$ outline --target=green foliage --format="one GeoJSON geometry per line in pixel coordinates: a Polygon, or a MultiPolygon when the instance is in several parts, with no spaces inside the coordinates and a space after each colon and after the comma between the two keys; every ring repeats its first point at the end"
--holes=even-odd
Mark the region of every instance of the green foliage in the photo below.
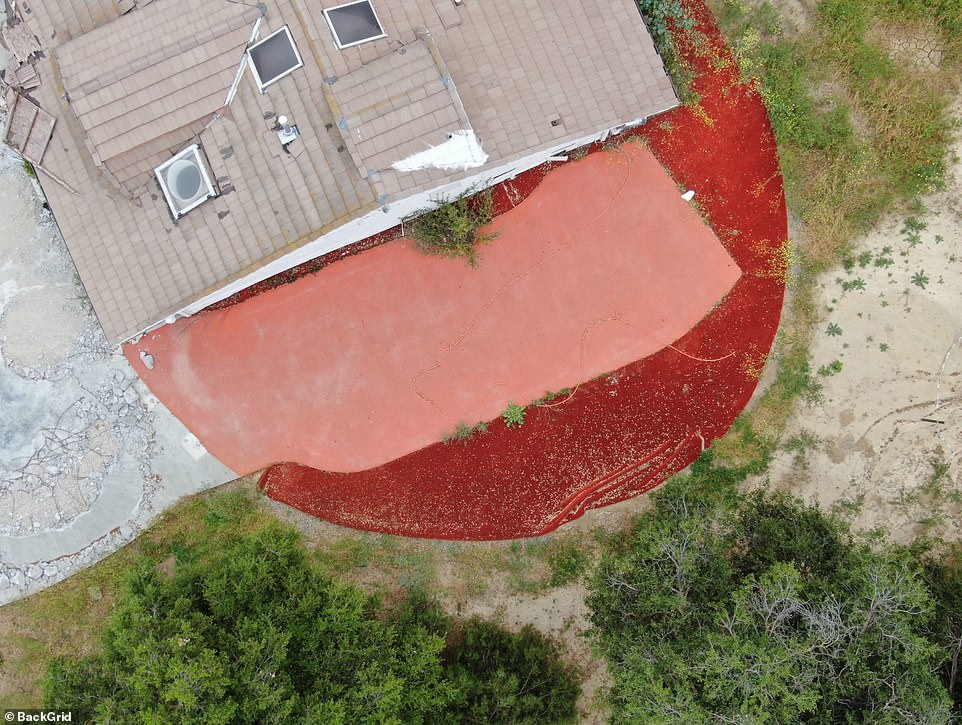
{"type": "Polygon", "coordinates": [[[564,396],[570,395],[573,389],[565,387],[558,391],[545,391],[542,397],[539,398],[532,401],[531,405],[543,405],[552,402],[557,399],[564,396]]]}
{"type": "Polygon", "coordinates": [[[693,22],[685,10],[680,0],[638,0],[639,7],[657,48],[660,54],[671,50],[671,32],[673,25],[685,30],[692,30],[693,22]]]}
{"type": "Polygon", "coordinates": [[[476,434],[480,434],[486,432],[488,427],[487,423],[482,421],[472,426],[463,422],[459,422],[456,427],[454,432],[447,435],[441,440],[445,443],[458,442],[466,445],[476,434]]]}
{"type": "Polygon", "coordinates": [[[938,670],[938,674],[953,700],[953,711],[956,721],[962,719],[962,546],[956,544],[941,560],[929,555],[922,559],[924,578],[935,599],[935,614],[926,627],[926,632],[930,639],[939,645],[943,654],[938,670]]]}
{"type": "Polygon", "coordinates": [[[793,454],[793,461],[795,465],[803,469],[807,469],[809,462],[809,456],[811,452],[817,450],[822,443],[822,439],[812,432],[806,430],[802,430],[787,439],[783,447],[784,450],[793,454]]]}
{"type": "Polygon", "coordinates": [[[31,178],[36,178],[36,171],[32,163],[25,158],[22,158],[22,167],[26,175],[31,178]]]}
{"type": "Polygon", "coordinates": [[[839,280],[841,286],[844,291],[849,291],[856,290],[861,291],[866,288],[866,284],[863,278],[859,277],[851,280],[839,280]]]}
{"type": "Polygon", "coordinates": [[[820,376],[827,377],[833,376],[841,372],[843,368],[843,363],[836,359],[827,365],[823,365],[819,367],[818,373],[820,376]]]}
{"type": "Polygon", "coordinates": [[[496,233],[480,231],[493,219],[493,202],[490,188],[477,193],[475,189],[470,189],[455,199],[435,199],[436,207],[417,211],[413,218],[406,222],[405,231],[421,251],[434,255],[463,258],[473,267],[479,263],[477,247],[496,238],[496,233]]]}
{"type": "Polygon", "coordinates": [[[512,634],[489,622],[470,618],[452,634],[451,643],[445,652],[446,667],[459,693],[459,703],[452,709],[456,714],[456,722],[515,725],[551,723],[571,721],[579,692],[576,669],[562,660],[558,643],[544,637],[528,624],[518,634],[512,634]]]}
{"type": "Polygon", "coordinates": [[[310,567],[295,532],[273,524],[250,535],[236,537],[215,550],[180,559],[172,576],[162,573],[149,558],[140,561],[104,633],[102,652],[85,658],[61,657],[51,661],[43,685],[46,708],[77,708],[97,722],[197,723],[258,722],[362,722],[439,723],[459,721],[462,713],[496,711],[510,699],[514,714],[532,709],[569,718],[578,684],[569,671],[563,698],[557,700],[554,691],[525,689],[524,673],[534,669],[555,673],[561,665],[556,647],[548,643],[539,649],[526,646],[530,636],[513,635],[494,628],[507,647],[524,645],[529,655],[522,670],[517,659],[501,651],[494,655],[472,652],[473,641],[449,646],[450,624],[440,611],[416,596],[385,621],[378,617],[379,601],[355,588],[340,584],[310,567]],[[475,675],[501,679],[497,703],[488,702],[485,688],[447,661],[485,657],[493,671],[475,675]],[[542,654],[558,661],[538,660],[542,654]]]}
{"type": "Polygon", "coordinates": [[[659,54],[665,63],[666,69],[683,101],[688,102],[695,99],[691,88],[693,73],[682,63],[673,30],[686,35],[694,30],[694,21],[685,8],[682,0],[636,0],[659,54]]]}
{"type": "Polygon", "coordinates": [[[811,257],[816,270],[832,267],[853,236],[873,224],[892,203],[941,186],[945,173],[945,159],[952,137],[950,78],[957,75],[961,44],[957,30],[962,14],[958,0],[943,0],[931,3],[920,0],[818,0],[813,24],[804,31],[785,32],[770,3],[759,0],[723,0],[719,19],[746,77],[757,80],[777,137],[789,205],[815,232],[817,245],[811,257]],[[898,32],[912,32],[912,26],[934,21],[941,30],[937,40],[945,50],[942,72],[929,75],[918,72],[909,61],[894,61],[871,28],[886,22],[898,32]]]}
{"type": "Polygon", "coordinates": [[[614,722],[750,722],[765,723],[818,722],[947,722],[951,703],[946,689],[934,673],[945,651],[928,636],[937,604],[916,567],[901,553],[874,550],[853,540],[845,525],[787,496],[741,495],[730,492],[724,497],[705,495],[710,469],[672,481],[655,495],[655,508],[638,519],[634,529],[609,544],[591,586],[589,605],[598,650],[607,657],[613,680],[614,722]]]}
{"type": "Polygon", "coordinates": [[[891,255],[893,251],[891,246],[884,246],[880,253],[876,257],[873,263],[874,266],[878,268],[886,268],[891,266],[894,264],[894,260],[891,255]]]}
{"type": "Polygon", "coordinates": [[[918,271],[912,276],[911,280],[912,284],[924,289],[930,281],[930,278],[926,275],[924,271],[918,271]]]}
{"type": "Polygon", "coordinates": [[[559,539],[550,544],[546,556],[546,560],[551,572],[548,587],[560,587],[575,583],[583,577],[590,565],[590,554],[580,543],[570,539],[559,539]]]}
{"type": "Polygon", "coordinates": [[[822,385],[811,373],[810,364],[799,355],[795,355],[790,358],[779,359],[780,394],[789,401],[800,399],[811,405],[820,405],[823,400],[822,385]]]}
{"type": "Polygon", "coordinates": [[[453,694],[444,682],[438,658],[444,639],[420,631],[403,640],[373,617],[375,602],[358,591],[316,574],[308,568],[295,534],[275,526],[231,544],[211,560],[180,565],[171,579],[144,562],[130,580],[127,595],[108,625],[103,654],[79,661],[59,660],[50,667],[44,687],[48,707],[79,706],[100,721],[229,722],[240,718],[251,721],[285,722],[322,716],[334,722],[360,718],[425,722],[443,711],[453,694]]]}
{"type": "Polygon", "coordinates": [[[842,336],[843,332],[842,329],[838,324],[834,323],[830,323],[826,329],[826,334],[832,337],[842,336]]]}
{"type": "Polygon", "coordinates": [[[507,427],[511,428],[523,425],[525,420],[525,408],[510,401],[507,407],[501,414],[501,417],[507,427]]]}

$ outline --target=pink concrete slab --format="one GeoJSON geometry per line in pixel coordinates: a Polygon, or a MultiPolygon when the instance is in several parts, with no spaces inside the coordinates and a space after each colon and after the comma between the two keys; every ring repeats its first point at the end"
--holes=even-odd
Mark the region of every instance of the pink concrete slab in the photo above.
{"type": "Polygon", "coordinates": [[[124,351],[149,387],[218,459],[242,475],[285,460],[324,470],[348,472],[368,469],[436,442],[459,424],[495,419],[510,401],[523,405],[547,391],[571,386],[651,354],[687,333],[732,287],[741,272],[645,146],[629,142],[617,150],[596,154],[553,171],[526,201],[494,223],[501,236],[483,248],[481,266],[472,269],[460,261],[423,256],[406,240],[381,246],[228,309],[203,313],[151,332],[124,351]],[[154,368],[148,371],[138,358],[141,350],[154,356],[154,368]]]}

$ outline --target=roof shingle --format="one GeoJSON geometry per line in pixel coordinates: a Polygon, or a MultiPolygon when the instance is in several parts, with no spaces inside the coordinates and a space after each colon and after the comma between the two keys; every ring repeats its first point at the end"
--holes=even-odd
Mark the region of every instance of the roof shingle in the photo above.
{"type": "Polygon", "coordinates": [[[373,0],[387,37],[340,51],[321,12],[343,0],[269,0],[259,38],[288,24],[305,66],[259,93],[251,77],[242,78],[231,106],[222,108],[241,63],[258,11],[250,5],[222,0],[143,0],[121,17],[113,0],[32,0],[24,17],[48,52],[37,64],[43,81],[35,98],[57,120],[43,166],[63,182],[44,186],[92,303],[110,340],[121,341],[229,282],[385,203],[428,191],[480,171],[393,171],[391,163],[444,140],[444,132],[472,128],[489,156],[486,169],[665,110],[678,102],[633,0],[609,0],[602,9],[596,0],[467,0],[458,7],[448,0],[373,0]],[[198,142],[219,195],[175,221],[153,176],[153,169],[192,143],[198,142]],[[273,129],[278,115],[288,115],[301,132],[291,153],[282,153],[273,129]]]}

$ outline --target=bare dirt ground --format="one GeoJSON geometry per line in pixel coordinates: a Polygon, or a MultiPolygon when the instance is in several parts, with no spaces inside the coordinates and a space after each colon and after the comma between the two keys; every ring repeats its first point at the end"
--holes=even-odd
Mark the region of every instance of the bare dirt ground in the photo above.
{"type": "MultiPolygon", "coordinates": [[[[856,529],[865,531],[883,526],[895,540],[905,543],[922,535],[958,541],[962,519],[962,420],[959,416],[962,391],[962,165],[953,163],[946,190],[924,198],[925,211],[894,213],[855,245],[853,264],[830,272],[819,282],[819,302],[823,318],[812,345],[812,367],[823,385],[824,402],[799,409],[785,434],[790,447],[777,458],[768,475],[773,486],[849,515],[856,529]]],[[[962,143],[956,142],[955,156],[962,155],[962,143]]],[[[956,117],[962,116],[961,102],[956,105],[956,117]]]]}

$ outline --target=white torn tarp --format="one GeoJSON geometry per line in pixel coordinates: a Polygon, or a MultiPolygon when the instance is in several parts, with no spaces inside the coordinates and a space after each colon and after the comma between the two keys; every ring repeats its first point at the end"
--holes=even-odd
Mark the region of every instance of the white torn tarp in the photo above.
{"type": "Polygon", "coordinates": [[[483,150],[473,130],[459,130],[448,134],[448,139],[443,143],[412,155],[393,164],[392,168],[398,171],[407,172],[431,168],[447,170],[473,168],[483,165],[487,160],[488,156],[483,150]]]}

